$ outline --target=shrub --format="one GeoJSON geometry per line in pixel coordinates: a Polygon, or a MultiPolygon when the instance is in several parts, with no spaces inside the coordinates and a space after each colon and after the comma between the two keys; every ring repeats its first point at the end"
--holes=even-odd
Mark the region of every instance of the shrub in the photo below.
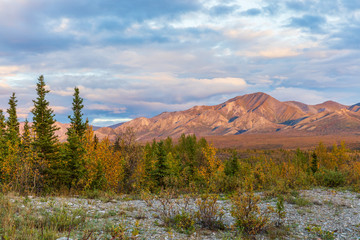
{"type": "Polygon", "coordinates": [[[286,201],[291,204],[298,205],[296,206],[303,207],[308,206],[312,204],[312,202],[311,202],[307,199],[300,196],[287,196],[286,201]]]}
{"type": "Polygon", "coordinates": [[[112,238],[110,239],[115,239],[124,240],[131,239],[127,236],[126,231],[127,233],[127,229],[123,221],[117,225],[113,226],[112,227],[109,232],[112,238]]]}
{"type": "Polygon", "coordinates": [[[249,192],[240,192],[231,199],[232,206],[231,210],[231,214],[235,219],[235,226],[244,232],[251,235],[256,234],[262,230],[268,225],[269,221],[269,216],[272,209],[268,207],[265,211],[261,211],[259,206],[260,200],[260,196],[256,196],[251,188],[249,192]]]}
{"type": "Polygon", "coordinates": [[[317,238],[317,237],[324,240],[333,240],[335,239],[334,232],[326,231],[327,230],[322,230],[321,226],[315,225],[310,225],[305,228],[305,229],[317,238]]]}
{"type": "Polygon", "coordinates": [[[170,226],[173,218],[178,214],[180,213],[178,205],[173,199],[175,198],[175,193],[172,191],[164,191],[162,192],[161,192],[158,198],[158,200],[160,204],[160,206],[158,206],[156,210],[160,213],[159,217],[163,222],[165,226],[170,226]]]}
{"type": "Polygon", "coordinates": [[[159,216],[165,226],[173,228],[177,231],[183,233],[191,234],[195,229],[194,212],[189,210],[189,206],[192,199],[188,195],[177,199],[177,194],[173,191],[162,191],[157,199],[160,202],[156,209],[159,213],[159,216]]]}
{"type": "Polygon", "coordinates": [[[171,226],[176,230],[181,233],[191,234],[191,233],[195,231],[195,222],[192,214],[185,212],[181,212],[183,213],[177,214],[175,215],[173,219],[171,219],[171,226]]]}
{"type": "Polygon", "coordinates": [[[286,215],[285,207],[284,204],[284,200],[283,196],[279,196],[276,203],[276,207],[275,212],[277,216],[277,221],[276,219],[275,225],[278,226],[278,227],[282,225],[282,222],[286,215]]]}
{"type": "Polygon", "coordinates": [[[344,173],[340,172],[336,170],[327,170],[325,169],[321,172],[317,172],[315,175],[317,182],[324,186],[329,187],[336,187],[343,186],[345,183],[346,178],[344,173]]]}
{"type": "Polygon", "coordinates": [[[218,197],[219,196],[215,195],[203,194],[200,199],[197,199],[196,203],[198,210],[195,214],[199,224],[204,228],[207,228],[211,230],[222,229],[226,228],[225,227],[222,221],[222,218],[224,213],[223,212],[219,207],[217,203],[218,197]]]}

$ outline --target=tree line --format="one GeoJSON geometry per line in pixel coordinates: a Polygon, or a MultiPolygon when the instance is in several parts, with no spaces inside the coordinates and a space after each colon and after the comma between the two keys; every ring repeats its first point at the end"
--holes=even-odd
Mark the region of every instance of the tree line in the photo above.
{"type": "Polygon", "coordinates": [[[358,152],[348,150],[344,144],[328,149],[322,143],[313,150],[251,150],[243,151],[231,149],[216,149],[203,138],[198,139],[195,135],[182,135],[176,142],[169,138],[144,144],[137,143],[135,131],[128,129],[118,135],[115,142],[111,142],[108,138],[98,139],[82,112],[84,106],[78,87],[74,88],[72,107],[73,114],[69,116],[70,126],[67,131],[67,141],[61,144],[56,135],[55,115],[45,96],[50,92],[46,88],[44,77],[40,76],[36,85],[37,98],[33,100],[34,106],[31,112],[33,116],[31,125],[26,119],[21,134],[16,109],[18,103],[14,92],[9,99],[8,118],[0,109],[0,187],[2,192],[15,191],[24,194],[33,193],[44,194],[56,191],[78,192],[99,190],[120,193],[138,193],[142,191],[158,192],[164,189],[176,189],[183,192],[232,192],[240,188],[246,188],[245,184],[251,184],[255,190],[264,190],[287,191],[291,189],[320,185],[330,187],[349,186],[355,189],[360,186],[360,165],[358,152]]]}

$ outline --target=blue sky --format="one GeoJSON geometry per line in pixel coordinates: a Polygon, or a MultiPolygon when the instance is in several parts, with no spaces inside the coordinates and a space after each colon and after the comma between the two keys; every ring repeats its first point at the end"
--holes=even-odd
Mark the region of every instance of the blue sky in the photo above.
{"type": "Polygon", "coordinates": [[[94,125],[104,126],[142,116],[151,117],[164,111],[184,110],[195,105],[208,105],[217,104],[235,96],[260,91],[265,92],[282,101],[295,100],[310,104],[315,104],[331,99],[348,105],[360,102],[360,0],[256,0],[252,1],[206,0],[76,0],[1,0],[0,5],[0,108],[6,109],[10,93],[16,92],[18,99],[18,112],[21,119],[28,117],[35,97],[35,86],[38,76],[43,74],[51,92],[48,97],[59,121],[66,122],[71,110],[73,87],[78,85],[85,104],[84,113],[94,125]]]}

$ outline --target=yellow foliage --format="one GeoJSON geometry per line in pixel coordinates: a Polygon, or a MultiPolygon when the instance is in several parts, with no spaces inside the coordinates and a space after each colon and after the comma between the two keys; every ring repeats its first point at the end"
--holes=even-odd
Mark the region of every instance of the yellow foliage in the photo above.
{"type": "Polygon", "coordinates": [[[111,189],[117,191],[121,190],[121,186],[123,175],[123,159],[119,151],[112,151],[109,139],[107,138],[97,143],[94,140],[94,133],[90,127],[85,134],[85,167],[87,171],[86,178],[80,181],[84,186],[86,190],[92,187],[97,184],[101,185],[102,189],[111,189]]]}
{"type": "Polygon", "coordinates": [[[211,145],[208,145],[202,149],[202,153],[203,153],[205,160],[205,164],[199,168],[199,175],[205,180],[207,185],[210,189],[211,191],[215,191],[217,187],[216,184],[217,180],[221,177],[224,171],[224,165],[222,161],[216,156],[216,151],[218,150],[211,145]]]}

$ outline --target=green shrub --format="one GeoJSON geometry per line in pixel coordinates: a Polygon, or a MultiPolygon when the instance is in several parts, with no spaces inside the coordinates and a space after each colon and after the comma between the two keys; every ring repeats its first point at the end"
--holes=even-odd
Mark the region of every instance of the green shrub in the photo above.
{"type": "Polygon", "coordinates": [[[346,178],[345,174],[339,171],[335,170],[328,170],[324,169],[324,170],[315,174],[315,179],[316,177],[317,182],[323,186],[328,187],[339,187],[344,185],[345,183],[346,178]]]}
{"type": "Polygon", "coordinates": [[[333,240],[335,239],[334,232],[326,231],[327,230],[322,230],[321,226],[315,225],[310,225],[306,227],[305,230],[309,231],[314,237],[318,237],[319,239],[326,240],[333,240]]]}
{"type": "Polygon", "coordinates": [[[185,212],[181,212],[183,213],[177,214],[171,220],[170,226],[174,228],[176,230],[181,233],[191,234],[192,233],[195,231],[195,221],[193,220],[194,218],[192,214],[185,212]]]}
{"type": "Polygon", "coordinates": [[[281,226],[282,224],[282,222],[286,215],[286,212],[284,204],[284,198],[283,196],[279,196],[276,203],[276,207],[275,210],[277,218],[275,225],[277,226],[281,226]]]}
{"type": "Polygon", "coordinates": [[[312,204],[312,202],[307,199],[300,196],[295,197],[293,196],[287,196],[286,201],[291,204],[298,205],[296,206],[303,207],[308,206],[312,204]]]}

